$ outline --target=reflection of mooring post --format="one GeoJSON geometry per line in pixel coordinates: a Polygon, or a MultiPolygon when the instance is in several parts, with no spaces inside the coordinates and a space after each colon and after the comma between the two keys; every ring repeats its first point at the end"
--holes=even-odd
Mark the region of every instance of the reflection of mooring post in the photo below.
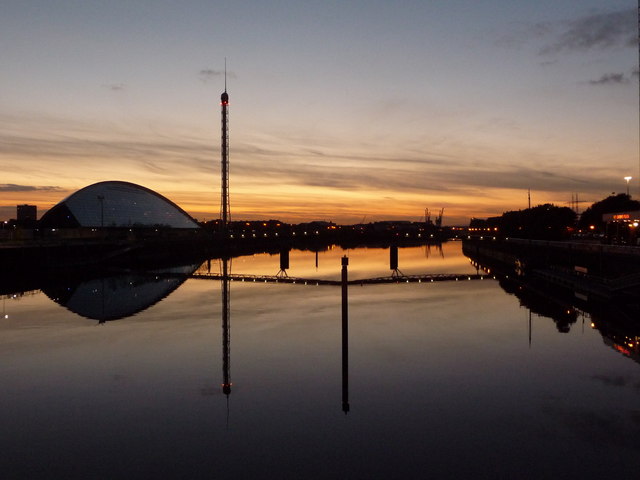
{"type": "Polygon", "coordinates": [[[405,276],[398,268],[398,249],[397,245],[391,245],[390,248],[390,269],[392,272],[392,276],[405,276]]]}
{"type": "Polygon", "coordinates": [[[290,250],[288,249],[281,249],[280,254],[280,269],[278,273],[276,274],[277,278],[278,276],[287,277],[288,275],[286,271],[289,267],[289,254],[290,250]]]}
{"type": "Polygon", "coordinates": [[[529,331],[529,348],[531,348],[532,332],[532,321],[531,310],[529,309],[529,331]]]}
{"type": "Polygon", "coordinates": [[[348,376],[348,257],[343,255],[342,260],[342,409],[346,415],[349,411],[349,399],[348,376]]]}

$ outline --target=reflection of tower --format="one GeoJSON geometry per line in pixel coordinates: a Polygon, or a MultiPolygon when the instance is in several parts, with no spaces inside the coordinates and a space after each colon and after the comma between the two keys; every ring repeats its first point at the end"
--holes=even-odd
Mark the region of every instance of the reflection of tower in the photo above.
{"type": "Polygon", "coordinates": [[[228,119],[228,107],[229,97],[226,90],[226,58],[225,60],[225,89],[221,96],[221,113],[222,117],[221,148],[221,171],[222,175],[221,182],[221,211],[222,231],[226,233],[230,219],[229,183],[229,142],[228,119]]]}
{"type": "Polygon", "coordinates": [[[222,265],[222,307],[223,353],[223,378],[222,389],[224,394],[228,396],[231,392],[230,371],[230,279],[229,275],[230,265],[230,260],[226,258],[221,259],[222,265]]]}

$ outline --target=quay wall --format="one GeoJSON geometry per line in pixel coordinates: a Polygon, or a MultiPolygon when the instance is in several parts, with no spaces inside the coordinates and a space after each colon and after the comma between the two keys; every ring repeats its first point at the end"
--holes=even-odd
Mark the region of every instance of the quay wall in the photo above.
{"type": "Polygon", "coordinates": [[[512,238],[504,239],[489,237],[471,237],[463,241],[463,250],[467,256],[480,255],[491,258],[513,268],[518,267],[528,269],[545,268],[552,267],[570,270],[610,279],[640,273],[640,247],[603,245],[586,243],[533,240],[512,238]]]}

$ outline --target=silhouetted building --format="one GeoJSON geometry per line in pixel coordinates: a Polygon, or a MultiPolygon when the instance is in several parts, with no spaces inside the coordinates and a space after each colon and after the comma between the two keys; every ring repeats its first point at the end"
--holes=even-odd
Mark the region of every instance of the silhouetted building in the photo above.
{"type": "Polygon", "coordinates": [[[106,228],[140,228],[159,227],[177,229],[195,229],[200,228],[196,221],[177,205],[161,195],[145,187],[128,182],[116,181],[105,181],[88,186],[74,193],[56,205],[43,215],[39,225],[44,228],[77,228],[81,227],[106,228]]]}
{"type": "Polygon", "coordinates": [[[34,226],[37,220],[37,206],[33,205],[24,204],[22,205],[17,205],[17,224],[21,226],[30,227],[34,226]]]}

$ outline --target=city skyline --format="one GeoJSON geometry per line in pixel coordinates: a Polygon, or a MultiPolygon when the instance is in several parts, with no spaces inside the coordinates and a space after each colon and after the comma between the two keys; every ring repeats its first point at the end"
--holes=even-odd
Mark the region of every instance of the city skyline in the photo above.
{"type": "Polygon", "coordinates": [[[527,206],[529,189],[532,205],[548,202],[567,207],[576,192],[587,205],[614,193],[626,193],[625,176],[631,176],[630,194],[638,195],[639,168],[638,119],[638,5],[628,0],[548,1],[429,2],[407,1],[394,6],[381,2],[306,3],[302,2],[230,3],[189,2],[69,2],[7,1],[0,19],[4,71],[0,81],[0,219],[15,218],[16,204],[36,204],[40,214],[80,188],[105,180],[123,180],[140,184],[167,197],[201,221],[218,218],[220,210],[220,94],[224,88],[224,58],[228,58],[231,220],[275,218],[289,223],[325,219],[344,224],[384,220],[419,220],[427,207],[433,212],[445,207],[445,224],[464,224],[472,217],[487,217],[527,206]]]}

